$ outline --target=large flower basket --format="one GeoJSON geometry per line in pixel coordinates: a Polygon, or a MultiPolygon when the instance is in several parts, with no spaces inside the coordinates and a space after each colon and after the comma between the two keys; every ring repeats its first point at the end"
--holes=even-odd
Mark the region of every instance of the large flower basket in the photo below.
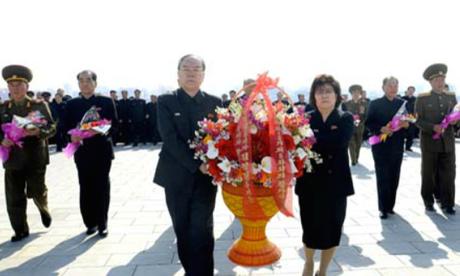
{"type": "MultiPolygon", "coordinates": [[[[277,85],[278,80],[271,79],[265,72],[251,85],[253,89],[241,97],[233,99],[228,109],[218,108],[216,114],[199,122],[199,129],[191,146],[195,151],[195,156],[207,165],[208,172],[213,178],[213,183],[221,186],[224,200],[227,206],[240,221],[243,231],[241,236],[228,251],[228,257],[234,263],[245,266],[262,266],[271,264],[279,260],[281,253],[278,247],[267,239],[265,232],[268,221],[279,211],[288,216],[293,216],[292,205],[292,188],[296,177],[301,176],[304,170],[311,170],[310,159],[318,159],[318,155],[311,150],[315,142],[314,135],[309,126],[309,121],[304,111],[293,107],[290,100],[292,112],[281,102],[273,104],[268,95],[269,90],[276,89],[285,94],[277,85]]],[[[248,88],[244,87],[237,95],[248,88]]]]}
{"type": "Polygon", "coordinates": [[[265,232],[267,223],[279,210],[270,190],[263,187],[254,189],[254,197],[262,208],[264,216],[251,216],[251,214],[245,214],[243,207],[243,201],[244,189],[230,184],[222,184],[222,193],[225,204],[240,222],[242,226],[242,234],[233,244],[228,250],[227,255],[232,262],[245,266],[262,266],[271,264],[279,260],[281,256],[281,251],[275,244],[268,240],[265,232]]]}

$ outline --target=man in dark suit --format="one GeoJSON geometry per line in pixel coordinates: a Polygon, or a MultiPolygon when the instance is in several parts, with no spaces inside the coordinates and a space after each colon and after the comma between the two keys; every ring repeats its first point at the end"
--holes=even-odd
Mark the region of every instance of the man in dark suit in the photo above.
{"type": "Polygon", "coordinates": [[[157,103],[158,99],[156,95],[151,95],[150,98],[151,101],[146,105],[147,115],[147,131],[148,141],[153,143],[153,145],[156,145],[159,141],[160,143],[161,139],[158,131],[157,120],[157,103]]]}
{"type": "Polygon", "coordinates": [[[124,143],[125,146],[131,143],[131,130],[132,132],[131,126],[132,126],[130,106],[131,106],[131,101],[128,97],[128,92],[127,90],[123,90],[121,91],[122,99],[118,100],[117,113],[119,121],[119,141],[124,143]]]}
{"type": "Polygon", "coordinates": [[[443,64],[433,64],[426,69],[423,75],[424,79],[430,82],[432,88],[430,92],[420,93],[415,102],[415,112],[417,115],[417,120],[416,125],[421,129],[420,140],[422,159],[422,185],[421,194],[427,211],[434,212],[434,201],[433,196],[438,188],[439,191],[440,201],[443,211],[450,215],[455,215],[455,143],[454,130],[453,125],[459,122],[452,122],[446,129],[442,129],[440,124],[444,117],[451,112],[457,103],[455,93],[444,91],[447,66],[443,64]],[[440,139],[434,139],[432,135],[439,132],[440,139]]]}
{"type": "Polygon", "coordinates": [[[14,116],[25,117],[32,112],[39,112],[45,122],[39,125],[31,124],[24,126],[25,136],[21,140],[23,144],[19,147],[13,143],[0,128],[0,139],[2,146],[10,151],[8,159],[3,164],[5,171],[5,195],[7,210],[11,225],[15,233],[11,238],[11,242],[17,242],[29,236],[29,227],[27,221],[27,198],[32,198],[40,213],[42,222],[45,227],[49,227],[52,221],[48,206],[47,188],[45,182],[46,167],[49,163],[48,143],[46,139],[55,134],[55,125],[48,106],[43,100],[36,100],[29,98],[26,94],[29,87],[29,83],[32,79],[32,73],[30,69],[21,65],[10,65],[2,69],[2,75],[8,85],[10,99],[0,106],[0,125],[12,122],[14,116]]]}
{"type": "MultiPolygon", "coordinates": [[[[403,95],[402,99],[406,100],[406,108],[409,114],[414,114],[414,111],[416,98],[414,95],[415,91],[415,87],[413,86],[409,86],[406,91],[404,97],[403,95]]],[[[418,130],[414,123],[410,123],[409,127],[406,131],[406,135],[405,148],[406,151],[414,151],[411,149],[413,142],[414,138],[417,136],[417,132],[418,130]]]]}
{"type": "Polygon", "coordinates": [[[135,148],[140,141],[145,144],[145,134],[146,112],[146,101],[140,98],[141,91],[137,88],[134,92],[135,96],[131,101],[131,105],[130,110],[132,123],[133,145],[135,148]]]}
{"type": "Polygon", "coordinates": [[[81,96],[68,101],[66,106],[65,121],[66,131],[78,127],[86,112],[95,106],[100,119],[106,119],[111,121],[111,131],[108,135],[97,134],[89,138],[82,140],[82,137],[71,135],[71,142],[78,142],[82,144],[75,153],[74,158],[77,168],[80,187],[80,209],[84,223],[87,228],[86,234],[90,235],[98,231],[99,236],[105,238],[108,234],[107,226],[110,197],[110,182],[109,175],[114,154],[111,137],[111,132],[117,129],[117,119],[116,112],[113,100],[108,97],[95,95],[95,91],[97,84],[97,75],[93,71],[85,70],[76,75],[81,92],[81,96]]]}
{"type": "Polygon", "coordinates": [[[213,231],[213,216],[217,187],[213,185],[205,164],[194,158],[194,151],[190,149],[188,141],[194,139],[194,131],[198,129],[197,122],[212,114],[215,114],[215,108],[222,105],[220,99],[201,91],[200,87],[204,78],[205,64],[201,58],[194,55],[186,55],[180,59],[178,66],[178,81],[180,88],[170,94],[161,95],[158,99],[158,125],[163,144],[155,174],[154,182],[165,188],[166,201],[177,239],[177,245],[179,258],[187,276],[200,276],[213,275],[214,262],[213,257],[214,242],[213,231]]]}
{"type": "MultiPolygon", "coordinates": [[[[388,134],[387,140],[372,146],[372,151],[375,167],[377,184],[378,200],[378,205],[381,219],[386,219],[389,214],[394,214],[394,209],[399,181],[404,148],[404,130],[393,131],[388,124],[395,115],[401,115],[405,110],[403,105],[405,101],[397,97],[398,87],[398,80],[393,77],[388,77],[383,80],[383,89],[386,94],[382,97],[372,101],[369,106],[368,116],[366,121],[366,125],[373,135],[388,134]]],[[[410,123],[400,121],[399,126],[406,129],[410,123]]]]}

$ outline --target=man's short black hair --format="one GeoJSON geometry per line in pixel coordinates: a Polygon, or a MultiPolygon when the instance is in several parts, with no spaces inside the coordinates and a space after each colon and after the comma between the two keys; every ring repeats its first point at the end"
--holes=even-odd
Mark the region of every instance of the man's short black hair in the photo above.
{"type": "Polygon", "coordinates": [[[178,70],[180,70],[181,65],[187,58],[191,58],[191,57],[196,59],[200,61],[202,66],[202,70],[205,71],[205,67],[206,68],[204,60],[200,57],[196,55],[192,54],[188,54],[180,58],[179,62],[178,63],[178,70]]]}
{"type": "Polygon", "coordinates": [[[85,70],[81,71],[81,72],[77,74],[77,80],[81,79],[80,78],[81,73],[82,74],[86,74],[90,75],[90,76],[93,81],[97,81],[97,77],[96,73],[90,70],[85,70]]]}

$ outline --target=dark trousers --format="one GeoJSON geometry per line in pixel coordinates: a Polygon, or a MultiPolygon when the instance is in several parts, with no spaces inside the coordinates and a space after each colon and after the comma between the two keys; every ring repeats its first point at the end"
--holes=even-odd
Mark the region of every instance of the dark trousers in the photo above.
{"type": "Polygon", "coordinates": [[[362,144],[364,128],[360,127],[355,130],[349,143],[349,148],[350,158],[352,162],[352,164],[357,164],[358,162],[361,145],[362,144]]]}
{"type": "Polygon", "coordinates": [[[131,123],[126,119],[127,120],[123,120],[120,124],[120,126],[118,134],[119,139],[117,139],[117,142],[122,142],[126,145],[131,143],[131,131],[132,131],[131,127],[131,123]]]}
{"type": "Polygon", "coordinates": [[[392,211],[395,205],[397,190],[399,182],[401,165],[402,162],[403,152],[385,152],[381,151],[377,152],[373,149],[372,151],[374,160],[377,181],[378,199],[378,204],[380,212],[387,212],[392,211]]]}
{"type": "Polygon", "coordinates": [[[109,205],[110,201],[110,184],[109,175],[112,159],[102,160],[98,158],[97,162],[92,162],[89,160],[80,160],[76,162],[78,173],[80,188],[80,209],[84,223],[87,228],[96,227],[103,228],[107,227],[109,205]]]}
{"type": "Polygon", "coordinates": [[[66,146],[67,142],[66,138],[67,136],[63,127],[58,125],[55,136],[56,148],[57,151],[62,151],[62,149],[66,146]]]}
{"type": "Polygon", "coordinates": [[[206,185],[213,185],[209,183],[196,183],[195,187],[192,194],[186,194],[179,192],[165,189],[167,207],[172,220],[173,226],[177,239],[177,247],[179,258],[185,271],[187,276],[202,276],[213,275],[214,264],[213,253],[214,247],[213,224],[213,213],[215,206],[216,189],[213,186],[211,191],[206,185]]]}
{"type": "Polygon", "coordinates": [[[407,129],[405,131],[405,148],[406,150],[411,149],[413,142],[414,138],[416,137],[416,133],[418,130],[418,129],[415,125],[411,123],[407,129]]]}
{"type": "Polygon", "coordinates": [[[455,151],[449,152],[434,152],[422,151],[422,187],[421,191],[422,197],[426,206],[430,206],[434,204],[433,196],[437,187],[442,208],[453,207],[455,204],[455,151]]]}
{"type": "Polygon", "coordinates": [[[139,121],[141,122],[133,122],[132,125],[133,129],[132,130],[132,136],[133,144],[136,145],[140,142],[145,143],[145,125],[144,121],[139,121]]]}
{"type": "Polygon", "coordinates": [[[34,168],[35,169],[20,169],[16,170],[10,169],[5,169],[5,194],[8,213],[11,225],[15,233],[20,233],[29,232],[29,227],[28,227],[26,211],[27,207],[27,198],[32,198],[41,213],[49,213],[48,209],[47,190],[45,183],[45,178],[46,168],[42,168],[38,169],[34,168]]]}

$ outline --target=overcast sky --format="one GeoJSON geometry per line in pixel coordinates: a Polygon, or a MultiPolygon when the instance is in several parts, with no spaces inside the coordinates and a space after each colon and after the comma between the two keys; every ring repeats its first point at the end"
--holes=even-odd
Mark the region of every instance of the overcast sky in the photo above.
{"type": "MultiPolygon", "coordinates": [[[[352,83],[362,84],[366,90],[380,93],[381,81],[385,76],[393,75],[400,79],[400,90],[404,91],[408,85],[415,85],[418,92],[430,88],[421,75],[430,63],[443,62],[449,66],[447,82],[456,88],[460,80],[459,35],[460,18],[456,1],[439,0],[435,1],[365,1],[350,0],[324,1],[257,0],[207,1],[136,1],[67,0],[63,1],[40,0],[20,1],[1,2],[0,21],[2,36],[0,43],[0,67],[13,63],[28,65],[35,75],[30,87],[33,91],[63,88],[77,91],[76,74],[83,69],[91,69],[98,73],[100,92],[106,92],[105,88],[142,88],[145,95],[176,87],[177,61],[183,54],[194,53],[202,56],[208,65],[203,89],[217,95],[239,88],[244,78],[253,77],[267,69],[273,77],[280,77],[280,85],[290,92],[306,91],[317,74],[326,73],[335,75],[345,92],[352,83]]],[[[0,90],[7,85],[1,82],[0,90]]]]}

